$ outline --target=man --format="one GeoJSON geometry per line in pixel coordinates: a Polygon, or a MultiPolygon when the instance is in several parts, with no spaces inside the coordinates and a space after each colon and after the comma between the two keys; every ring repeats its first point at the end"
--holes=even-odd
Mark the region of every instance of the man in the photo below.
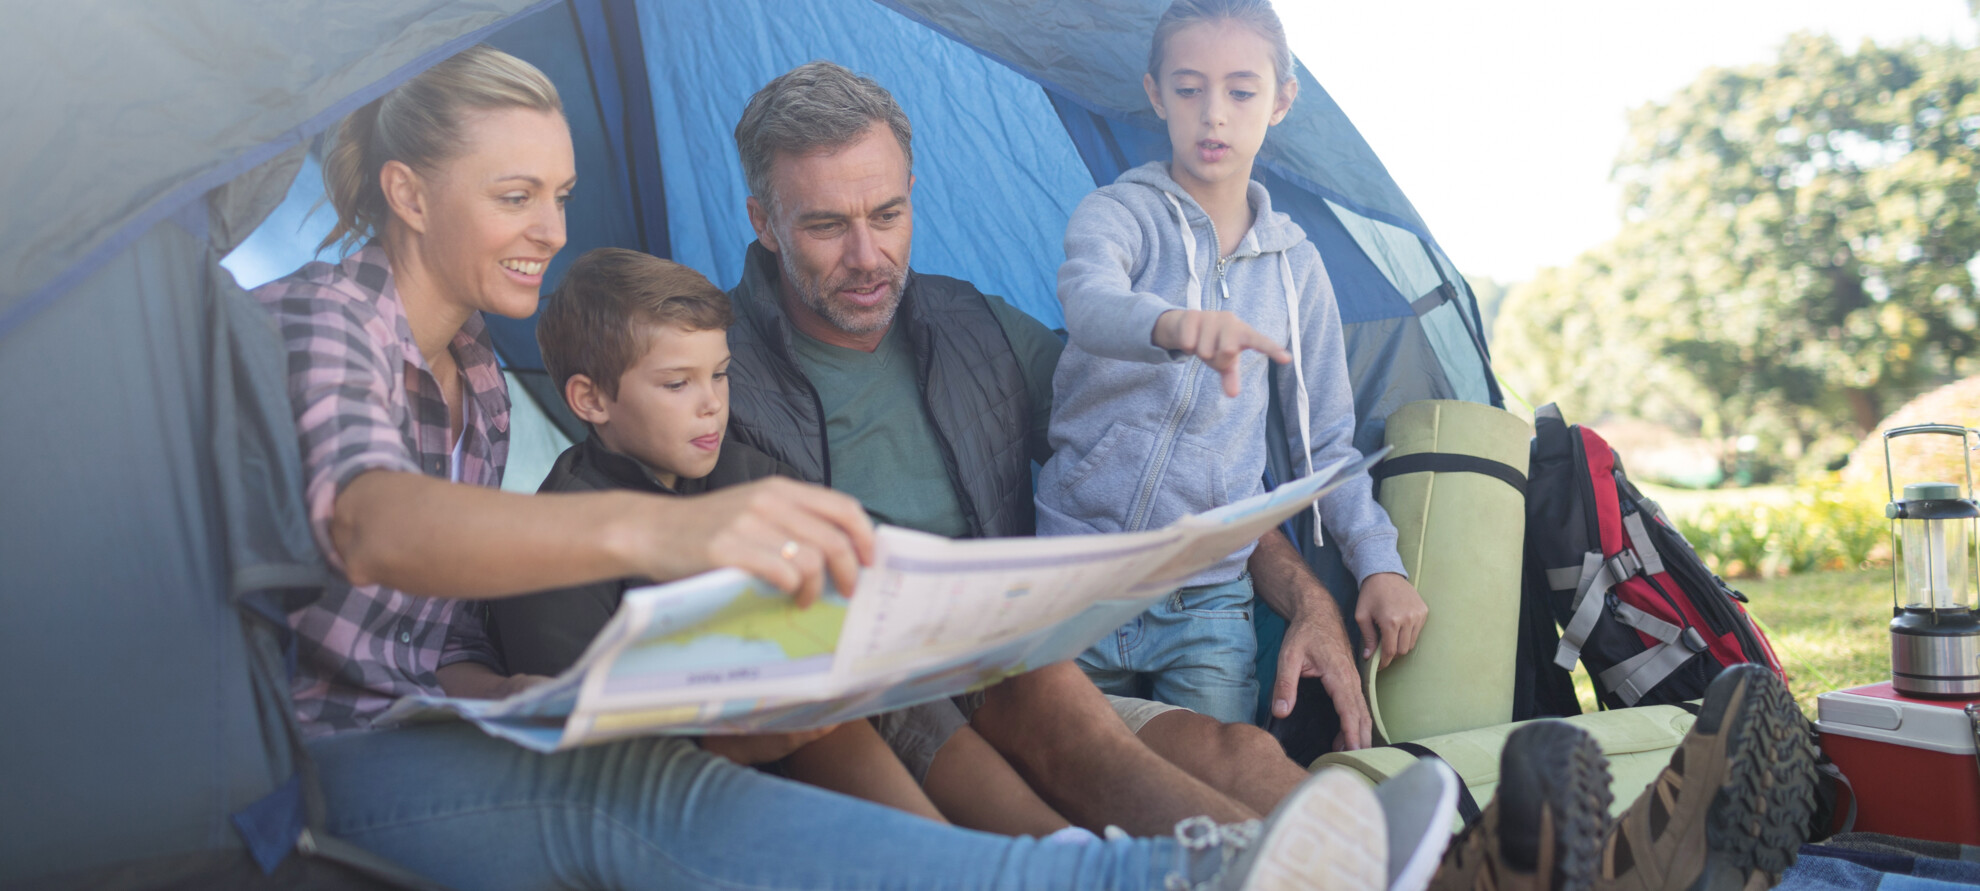
{"type": "MultiPolygon", "coordinates": [[[[963,281],[908,270],[913,224],[910,125],[885,89],[830,62],[813,62],[778,77],[753,96],[736,129],[754,234],[742,280],[730,294],[738,319],[732,331],[732,435],[792,466],[805,478],[852,493],[880,520],[952,536],[1020,536],[1032,532],[1030,462],[1043,458],[1058,340],[1035,321],[963,281]]],[[[1705,811],[1748,804],[1738,791],[1761,764],[1783,765],[1779,778],[1797,804],[1807,791],[1807,753],[1784,740],[1798,715],[1771,674],[1728,671],[1672,771],[1610,831],[1605,826],[1607,770],[1585,736],[1550,729],[1507,744],[1505,795],[1450,850],[1436,885],[1467,887],[1681,887],[1721,875],[1739,885],[1779,869],[1780,845],[1751,846],[1706,832],[1705,811]],[[1705,761],[1716,774],[1682,789],[1683,775],[1705,761]]],[[[1136,834],[1159,833],[1193,815],[1226,823],[1268,812],[1304,775],[1264,732],[1137,700],[1107,699],[1069,662],[1003,681],[969,703],[968,724],[1012,762],[1039,794],[1073,822],[1094,829],[1117,824],[1136,834]]],[[[1262,538],[1249,563],[1261,595],[1292,620],[1274,689],[1274,713],[1288,712],[1298,677],[1317,676],[1342,714],[1349,745],[1367,745],[1368,714],[1339,613],[1285,538],[1276,532],[1262,538]]],[[[936,753],[944,727],[927,727],[924,739],[895,742],[904,758],[929,757],[928,783],[953,781],[936,753]]],[[[1790,824],[1801,808],[1775,805],[1770,821],[1790,824]]]]}
{"type": "MultiPolygon", "coordinates": [[[[829,63],[812,63],[775,80],[752,100],[737,130],[758,242],[751,246],[743,280],[731,294],[739,319],[732,332],[732,425],[736,436],[798,469],[804,477],[853,494],[885,522],[958,538],[1032,534],[1031,462],[1049,455],[1046,435],[1059,339],[1032,318],[962,281],[907,270],[913,223],[906,119],[882,88],[829,63]]],[[[1065,662],[989,689],[968,724],[1014,763],[1045,799],[1077,824],[1157,833],[1194,814],[1230,822],[1263,815],[1306,775],[1264,731],[1137,699],[1104,698],[1073,664],[1065,662]]],[[[1288,708],[1299,675],[1318,676],[1336,700],[1355,746],[1368,744],[1370,721],[1339,613],[1282,534],[1273,532],[1250,565],[1268,599],[1295,619],[1278,693],[1288,708]]],[[[954,726],[918,727],[900,753],[933,787],[953,780],[936,751],[954,726]]]]}

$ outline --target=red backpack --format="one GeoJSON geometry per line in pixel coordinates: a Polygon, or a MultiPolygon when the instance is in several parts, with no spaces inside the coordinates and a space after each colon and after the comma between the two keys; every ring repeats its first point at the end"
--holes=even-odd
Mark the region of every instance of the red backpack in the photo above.
{"type": "Polygon", "coordinates": [[[1723,668],[1746,661],[1761,664],[1786,678],[1772,648],[1744,610],[1745,597],[1709,570],[1659,507],[1631,485],[1614,450],[1591,429],[1567,425],[1553,404],[1537,411],[1527,495],[1525,600],[1546,604],[1562,631],[1550,659],[1563,673],[1578,659],[1586,666],[1603,706],[1611,708],[1678,703],[1702,697],[1705,687],[1723,668]]]}

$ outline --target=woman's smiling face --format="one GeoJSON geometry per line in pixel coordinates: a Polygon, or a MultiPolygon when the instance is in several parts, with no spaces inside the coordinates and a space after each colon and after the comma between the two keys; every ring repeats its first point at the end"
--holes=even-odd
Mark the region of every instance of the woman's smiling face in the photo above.
{"type": "Polygon", "coordinates": [[[461,152],[421,179],[420,195],[428,203],[400,221],[421,233],[420,251],[444,299],[468,309],[487,311],[514,318],[525,318],[537,310],[545,268],[566,241],[565,206],[576,180],[570,130],[559,112],[518,108],[466,112],[461,125],[461,152]]]}

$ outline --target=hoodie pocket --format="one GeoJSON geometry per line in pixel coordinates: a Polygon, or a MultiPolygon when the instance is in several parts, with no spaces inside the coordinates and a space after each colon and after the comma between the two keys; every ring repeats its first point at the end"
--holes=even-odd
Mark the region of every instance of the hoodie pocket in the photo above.
{"type": "Polygon", "coordinates": [[[1185,516],[1222,506],[1231,500],[1225,486],[1225,466],[1229,461],[1228,449],[1196,437],[1179,435],[1171,447],[1156,490],[1152,493],[1148,519],[1143,528],[1158,528],[1185,516]]]}
{"type": "Polygon", "coordinates": [[[1122,531],[1137,494],[1143,471],[1146,467],[1155,442],[1155,434],[1118,421],[1109,424],[1102,436],[1064,476],[1057,487],[1059,497],[1053,499],[1063,513],[1102,532],[1122,531]]]}

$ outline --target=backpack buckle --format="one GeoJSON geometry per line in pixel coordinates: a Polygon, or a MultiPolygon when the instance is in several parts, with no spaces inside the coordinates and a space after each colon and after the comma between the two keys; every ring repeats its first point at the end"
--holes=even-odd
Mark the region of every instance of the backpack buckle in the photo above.
{"type": "Polygon", "coordinates": [[[1684,646],[1693,653],[1702,653],[1708,651],[1708,644],[1696,628],[1687,626],[1681,634],[1680,639],[1684,646]]]}
{"type": "Polygon", "coordinates": [[[1617,584],[1623,581],[1634,577],[1642,571],[1643,565],[1632,550],[1624,549],[1613,557],[1604,560],[1604,566],[1613,582],[1617,584]]]}

